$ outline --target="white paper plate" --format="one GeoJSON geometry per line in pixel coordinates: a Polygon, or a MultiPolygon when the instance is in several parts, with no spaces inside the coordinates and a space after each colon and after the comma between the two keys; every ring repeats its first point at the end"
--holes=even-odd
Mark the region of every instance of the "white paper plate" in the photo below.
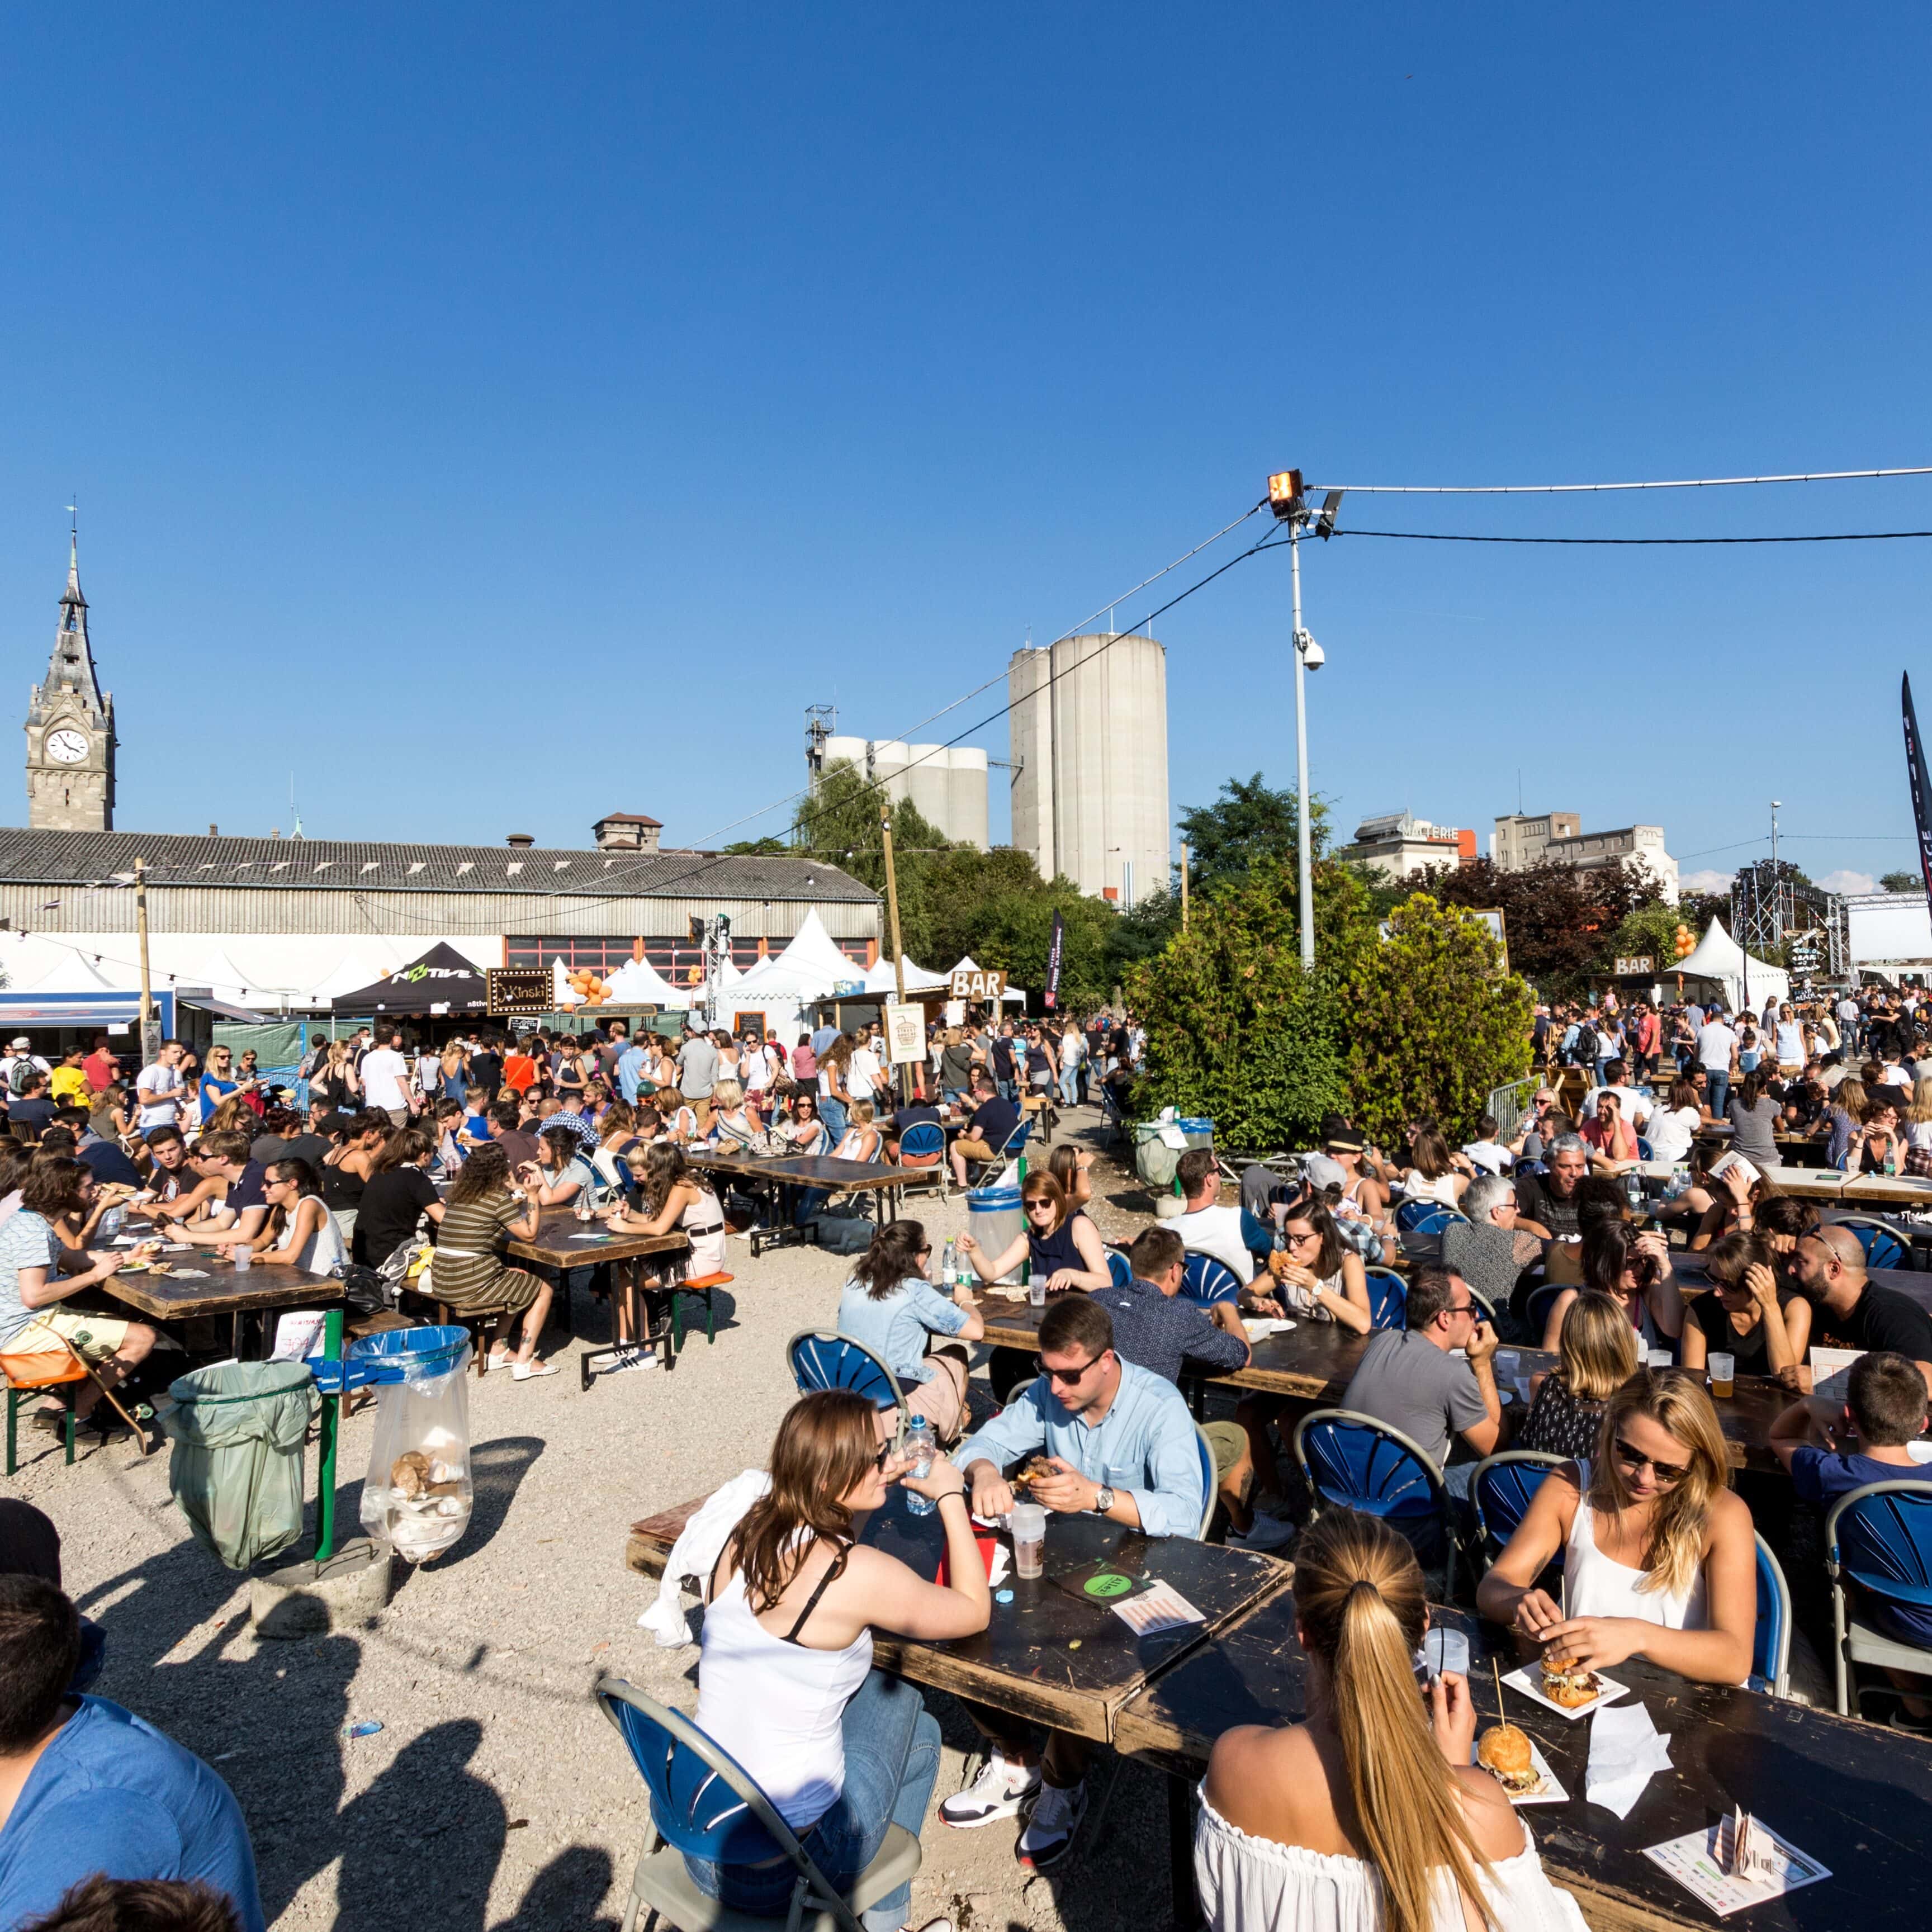
{"type": "Polygon", "coordinates": [[[1628,1693],[1628,1688],[1600,1672],[1597,1673],[1602,1690],[1600,1695],[1586,1705],[1573,1708],[1557,1703],[1544,1696],[1540,1690],[1540,1671],[1532,1673],[1525,1666],[1504,1676],[1503,1681],[1541,1706],[1568,1720],[1574,1720],[1588,1716],[1592,1712],[1628,1693]]]}
{"type": "MultiPolygon", "coordinates": [[[[1541,1782],[1526,1792],[1508,1794],[1514,1805],[1520,1806],[1568,1802],[1569,1795],[1550,1767],[1534,1737],[1529,1739],[1533,1768],[1539,1773],[1541,1782]]],[[[1476,1765],[1475,1747],[1472,1742],[1471,1762],[1476,1765]]]]}

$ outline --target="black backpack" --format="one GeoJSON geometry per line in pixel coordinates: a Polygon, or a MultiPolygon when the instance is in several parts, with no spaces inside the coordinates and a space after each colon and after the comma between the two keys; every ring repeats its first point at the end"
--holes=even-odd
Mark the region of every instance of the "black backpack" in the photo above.
{"type": "Polygon", "coordinates": [[[1600,1049],[1599,1037],[1594,1028],[1586,1022],[1580,1027],[1573,1051],[1574,1063],[1580,1065],[1594,1065],[1600,1049]]]}

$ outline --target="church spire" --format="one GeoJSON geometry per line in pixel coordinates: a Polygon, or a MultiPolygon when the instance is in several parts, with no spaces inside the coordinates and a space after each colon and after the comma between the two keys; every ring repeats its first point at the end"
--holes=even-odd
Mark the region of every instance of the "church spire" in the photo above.
{"type": "Polygon", "coordinates": [[[26,724],[27,788],[32,826],[67,830],[109,830],[112,828],[116,778],[116,735],[112,697],[101,692],[91,652],[88,604],[79,585],[77,523],[70,522],[69,569],[59,604],[56,636],[45,680],[32,690],[26,724]]]}
{"type": "Polygon", "coordinates": [[[97,713],[106,709],[92,657],[88,626],[88,605],[78,582],[77,527],[70,526],[70,563],[66,585],[60,599],[56,638],[44,690],[48,698],[61,692],[74,693],[88,702],[97,713]]]}

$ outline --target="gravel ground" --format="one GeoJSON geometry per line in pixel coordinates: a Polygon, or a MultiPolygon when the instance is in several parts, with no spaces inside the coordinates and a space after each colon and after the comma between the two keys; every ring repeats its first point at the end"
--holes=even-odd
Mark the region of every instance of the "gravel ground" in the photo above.
{"type": "MultiPolygon", "coordinates": [[[[109,1664],[97,1690],[155,1722],[222,1772],[248,1816],[269,1922],[288,1928],[389,1923],[427,1932],[617,1924],[647,1816],[640,1780],[589,1694],[597,1673],[611,1669],[669,1703],[693,1708],[697,1650],[660,1651],[635,1621],[656,1588],[622,1567],[628,1524],[759,1464],[793,1390],[782,1352],[792,1332],[830,1318],[849,1264],[811,1248],[752,1256],[735,1240],[715,1348],[690,1336],[676,1372],[626,1375],[580,1391],[574,1346],[558,1353],[563,1374],[520,1386],[500,1375],[468,1383],[477,1506],[464,1539],[439,1563],[400,1575],[392,1604],[370,1628],[306,1642],[256,1642],[247,1613],[248,1585],[194,1544],[168,1495],[166,1449],[142,1462],[125,1439],[85,1451],[74,1468],[31,1435],[15,1490],[49,1512],[62,1534],[67,1588],[109,1632],[109,1664]],[[350,1741],[346,1724],[378,1721],[380,1734],[350,1741]]],[[[1056,1872],[1024,1880],[1013,1859],[1014,1824],[961,1833],[930,1821],[914,1900],[914,1924],[944,1911],[966,1926],[1066,1927],[1088,1932],[1167,1916],[1162,1782],[1144,1767],[1122,1766],[1101,1831],[1056,1872]]],[[[1110,1236],[1144,1225],[1149,1206],[1129,1174],[1096,1172],[1096,1216],[1110,1236]]],[[[975,1732],[950,1699],[928,1694],[947,1742],[934,1802],[962,1783],[975,1732]]],[[[353,1526],[372,1438],[373,1408],[344,1426],[341,1515],[353,1526]]],[[[964,1226],[958,1198],[919,1209],[940,1239],[964,1226]]],[[[601,1336],[602,1309],[579,1298],[578,1322],[601,1336]]],[[[1116,1763],[1102,1754],[1092,1788],[1097,1808],[1116,1763]]],[[[1096,1115],[1081,1113],[1062,1132],[1090,1131],[1096,1115]]]]}

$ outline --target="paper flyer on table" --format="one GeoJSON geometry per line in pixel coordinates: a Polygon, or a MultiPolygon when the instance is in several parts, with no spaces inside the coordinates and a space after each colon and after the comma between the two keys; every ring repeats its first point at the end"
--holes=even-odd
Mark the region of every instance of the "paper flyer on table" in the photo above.
{"type": "Polygon", "coordinates": [[[1205,1616],[1164,1580],[1137,1596],[1112,1605],[1112,1612],[1139,1636],[1144,1636],[1192,1623],[1204,1623],[1205,1616]]]}
{"type": "Polygon", "coordinates": [[[1814,1396],[1841,1402],[1849,1400],[1849,1375],[1851,1366],[1861,1358],[1864,1351],[1814,1346],[1809,1350],[1809,1364],[1812,1373],[1814,1396]]]}
{"type": "Polygon", "coordinates": [[[1726,1917],[1832,1876],[1828,1868],[1805,1855],[1761,1821],[1753,1820],[1754,1833],[1772,1843],[1771,1868],[1743,1878],[1728,1873],[1730,1820],[1727,1819],[1659,1845],[1646,1848],[1643,1855],[1665,1870],[1720,1917],[1726,1917]]]}

